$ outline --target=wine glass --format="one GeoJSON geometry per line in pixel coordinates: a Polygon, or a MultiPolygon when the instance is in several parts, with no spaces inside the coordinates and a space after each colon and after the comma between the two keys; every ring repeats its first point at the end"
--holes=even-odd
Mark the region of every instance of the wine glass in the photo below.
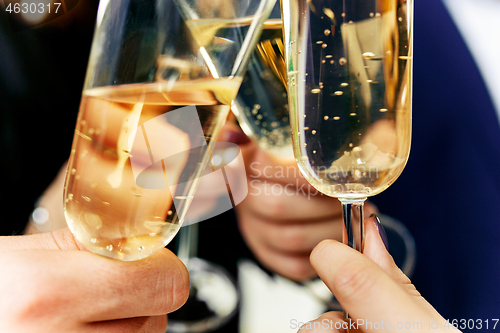
{"type": "Polygon", "coordinates": [[[241,128],[245,134],[256,142],[261,149],[273,155],[293,162],[293,155],[288,105],[286,74],[284,58],[284,48],[282,34],[282,22],[279,3],[265,22],[261,36],[253,53],[250,60],[238,94],[233,102],[231,109],[235,115],[241,128]]]}
{"type": "Polygon", "coordinates": [[[367,197],[380,193],[392,184],[403,170],[409,156],[411,135],[411,101],[413,0],[295,0],[283,0],[284,38],[294,156],[299,168],[309,183],[324,194],[338,198],[342,204],[344,224],[343,242],[362,252],[363,248],[363,204],[367,197]]]}
{"type": "Polygon", "coordinates": [[[196,189],[198,181],[210,158],[212,144],[216,139],[239,87],[248,57],[259,35],[261,27],[276,0],[227,1],[209,0],[149,0],[145,1],[101,1],[98,12],[96,27],[66,178],[64,194],[64,212],[69,227],[79,242],[94,253],[121,260],[135,260],[143,258],[163,248],[174,236],[182,224],[196,189]]]}

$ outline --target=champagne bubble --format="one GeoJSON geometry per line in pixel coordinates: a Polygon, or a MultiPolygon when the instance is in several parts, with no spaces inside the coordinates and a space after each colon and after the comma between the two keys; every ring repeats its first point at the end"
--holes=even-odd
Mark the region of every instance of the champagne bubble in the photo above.
{"type": "Polygon", "coordinates": [[[323,59],[321,62],[322,64],[326,63],[326,60],[323,59]]]}
{"type": "Polygon", "coordinates": [[[384,108],[383,108],[378,111],[383,113],[388,111],[388,109],[384,108]]]}
{"type": "Polygon", "coordinates": [[[172,215],[173,211],[172,213],[172,210],[170,210],[167,212],[167,216],[168,214],[169,216],[172,215]]]}
{"type": "Polygon", "coordinates": [[[327,46],[326,42],[325,44],[324,42],[322,45],[322,48],[326,48],[327,46]]]}
{"type": "Polygon", "coordinates": [[[374,58],[375,56],[376,55],[372,52],[364,52],[362,55],[363,58],[367,60],[370,60],[374,58]]]}
{"type": "Polygon", "coordinates": [[[71,193],[68,194],[68,199],[71,201],[72,200],[74,195],[71,193]]]}
{"type": "Polygon", "coordinates": [[[343,95],[343,92],[341,91],[336,91],[335,90],[334,95],[339,96],[343,95]]]}
{"type": "Polygon", "coordinates": [[[313,89],[312,88],[311,93],[316,94],[321,92],[321,89],[315,88],[316,89],[313,89]]]}
{"type": "Polygon", "coordinates": [[[375,17],[381,17],[381,14],[377,12],[375,15],[375,17]]]}
{"type": "Polygon", "coordinates": [[[341,65],[345,65],[347,63],[347,59],[344,57],[343,57],[339,59],[339,64],[341,65]]]}
{"type": "Polygon", "coordinates": [[[334,120],[340,120],[340,117],[338,116],[333,117],[334,120]]]}
{"type": "Polygon", "coordinates": [[[334,64],[334,60],[330,60],[330,64],[334,64]]]}
{"type": "Polygon", "coordinates": [[[329,118],[329,116],[324,116],[324,120],[328,120],[329,118]]]}
{"type": "Polygon", "coordinates": [[[106,248],[108,251],[112,251],[113,249],[113,245],[109,244],[111,245],[107,245],[106,248]]]}
{"type": "Polygon", "coordinates": [[[356,116],[358,114],[354,113],[350,113],[350,116],[356,116]]]}
{"type": "Polygon", "coordinates": [[[316,154],[316,150],[313,150],[313,154],[316,154]]]}
{"type": "Polygon", "coordinates": [[[326,55],[325,58],[329,58],[327,59],[334,57],[331,55],[326,55]]]}
{"type": "Polygon", "coordinates": [[[403,21],[403,18],[402,17],[398,17],[398,21],[401,22],[403,21]]]}
{"type": "Polygon", "coordinates": [[[309,130],[309,127],[304,127],[304,130],[309,130]]]}
{"type": "Polygon", "coordinates": [[[341,83],[340,86],[343,87],[347,87],[349,84],[345,82],[343,83],[341,83]]]}
{"type": "Polygon", "coordinates": [[[321,41],[317,41],[316,44],[322,44],[325,42],[321,41]]]}
{"type": "Polygon", "coordinates": [[[371,17],[374,17],[375,14],[372,12],[368,15],[371,17]]]}
{"type": "Polygon", "coordinates": [[[317,132],[316,130],[312,130],[311,132],[314,136],[317,132]]]}
{"type": "Polygon", "coordinates": [[[330,35],[331,31],[329,29],[325,29],[324,32],[324,33],[326,36],[330,35]]]}

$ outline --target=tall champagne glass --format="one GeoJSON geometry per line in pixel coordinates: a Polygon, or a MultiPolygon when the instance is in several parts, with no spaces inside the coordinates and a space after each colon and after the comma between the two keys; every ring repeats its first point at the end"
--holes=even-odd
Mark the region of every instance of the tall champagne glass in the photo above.
{"type": "Polygon", "coordinates": [[[218,134],[240,85],[243,71],[261,28],[274,4],[273,0],[228,1],[208,0],[102,0],[99,7],[96,28],[69,162],[64,194],[64,209],[67,222],[78,241],[91,251],[109,257],[122,260],[134,260],[143,258],[163,248],[174,236],[181,226],[201,175],[210,158],[210,147],[218,134]]]}
{"type": "Polygon", "coordinates": [[[413,1],[406,0],[283,0],[284,38],[294,156],[301,171],[310,184],[326,195],[339,198],[342,204],[345,228],[343,242],[358,250],[363,251],[363,204],[366,198],[380,193],[392,184],[403,170],[409,156],[411,133],[411,102],[413,1]]]}

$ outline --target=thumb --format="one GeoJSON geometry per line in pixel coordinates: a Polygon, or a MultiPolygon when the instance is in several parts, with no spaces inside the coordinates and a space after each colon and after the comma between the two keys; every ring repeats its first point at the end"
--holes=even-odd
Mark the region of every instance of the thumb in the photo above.
{"type": "Polygon", "coordinates": [[[59,229],[59,230],[49,232],[29,235],[13,236],[4,236],[0,237],[0,253],[12,251],[23,250],[78,250],[87,251],[81,244],[79,244],[68,228],[59,229]]]}
{"type": "Polygon", "coordinates": [[[403,285],[411,284],[410,280],[400,269],[395,263],[393,258],[389,253],[387,249],[387,237],[383,228],[377,215],[373,215],[364,221],[365,234],[364,243],[363,254],[374,262],[395,281],[400,284],[403,285]]]}

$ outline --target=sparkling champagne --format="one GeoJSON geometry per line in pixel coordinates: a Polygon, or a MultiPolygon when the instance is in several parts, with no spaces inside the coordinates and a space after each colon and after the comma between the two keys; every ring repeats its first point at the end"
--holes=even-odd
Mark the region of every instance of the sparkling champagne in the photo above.
{"type": "Polygon", "coordinates": [[[360,199],[377,194],[392,184],[403,170],[409,155],[411,132],[411,88],[412,50],[410,25],[411,7],[398,0],[371,1],[333,1],[328,3],[300,1],[284,1],[287,23],[284,36],[287,48],[288,80],[290,98],[295,156],[304,175],[311,184],[327,195],[342,198],[360,199]]]}
{"type": "Polygon", "coordinates": [[[287,95],[286,71],[284,59],[284,48],[282,34],[282,19],[269,19],[265,22],[263,31],[255,51],[250,60],[248,68],[237,96],[233,104],[232,109],[245,133],[256,141],[261,148],[277,156],[292,158],[293,154],[287,95]]]}
{"type": "Polygon", "coordinates": [[[64,194],[64,208],[68,225],[80,243],[95,253],[123,260],[133,260],[143,258],[164,247],[174,236],[180,227],[194,192],[201,171],[209,161],[208,149],[194,149],[211,144],[217,136],[230,108],[229,104],[236,94],[241,82],[239,78],[228,79],[203,79],[187,81],[138,84],[88,89],[84,91],[70,158],[64,194]],[[194,117],[188,119],[183,113],[187,105],[195,105],[194,117]]]}

